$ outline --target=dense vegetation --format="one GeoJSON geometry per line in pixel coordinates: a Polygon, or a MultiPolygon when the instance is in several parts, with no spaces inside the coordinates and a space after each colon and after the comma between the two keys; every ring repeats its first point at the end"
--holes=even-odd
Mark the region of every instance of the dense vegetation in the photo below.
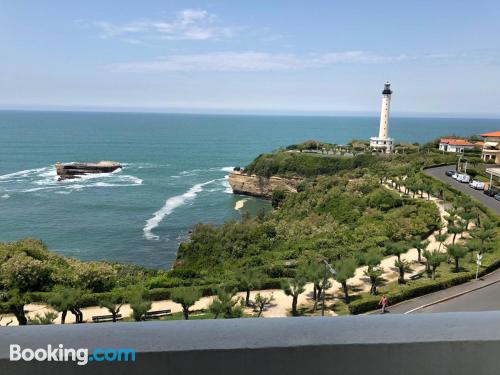
{"type": "MultiPolygon", "coordinates": [[[[399,300],[441,288],[471,277],[470,271],[462,268],[464,255],[474,251],[486,253],[486,267],[496,267],[500,261],[500,243],[497,217],[479,204],[446,185],[423,174],[421,169],[433,165],[456,163],[456,155],[436,153],[433,144],[405,148],[406,152],[393,155],[335,155],[337,146],[308,140],[305,144],[291,146],[288,150],[261,155],[245,168],[246,172],[266,176],[275,175],[303,177],[296,195],[278,191],[273,196],[273,211],[253,217],[245,216],[239,221],[229,221],[220,226],[199,223],[194,229],[189,241],[180,245],[175,266],[171,271],[144,270],[140,267],[104,262],[84,262],[51,253],[41,241],[27,239],[12,243],[0,243],[0,312],[13,313],[21,324],[28,323],[23,307],[30,302],[45,302],[65,316],[68,312],[81,322],[81,308],[90,305],[106,307],[115,320],[123,303],[130,303],[137,321],[151,308],[150,300],[171,298],[182,306],[184,319],[189,319],[190,309],[201,296],[218,294],[208,311],[211,318],[243,316],[243,308],[250,305],[249,292],[256,289],[281,288],[292,298],[292,314],[298,314],[297,298],[304,290],[305,282],[314,283],[314,311],[318,305],[321,292],[330,285],[323,280],[323,259],[333,264],[338,272],[336,278],[341,285],[351,312],[356,313],[375,307],[377,299],[370,295],[353,297],[349,295],[348,282],[357,266],[368,265],[366,274],[371,284],[370,294],[376,294],[379,288],[389,294],[392,300],[399,300]],[[424,193],[435,195],[451,203],[453,208],[447,231],[459,237],[473,222],[487,226],[475,229],[472,241],[448,247],[448,258],[454,261],[454,273],[449,275],[440,271],[444,260],[441,255],[427,252],[424,237],[441,227],[440,216],[436,204],[414,197],[424,197],[424,193]],[[410,266],[399,255],[416,246],[426,265],[429,278],[407,282],[405,275],[410,266]],[[380,260],[387,255],[398,256],[399,285],[380,286],[380,260]],[[246,292],[246,298],[240,300],[234,295],[237,290],[246,292]],[[401,195],[382,186],[389,182],[401,195]]],[[[259,294],[254,303],[258,317],[273,298],[259,294]]],[[[54,320],[54,315],[31,320],[33,324],[54,320]]],[[[364,147],[363,142],[351,143],[352,149],[364,147]]]]}
{"type": "Polygon", "coordinates": [[[409,240],[418,235],[424,235],[436,229],[439,221],[439,214],[435,205],[427,202],[405,202],[395,194],[380,186],[376,179],[364,178],[351,179],[347,176],[323,176],[306,185],[301,192],[287,197],[278,210],[256,218],[245,218],[240,222],[230,221],[219,227],[208,224],[201,224],[195,227],[190,241],[181,245],[178,254],[178,261],[174,271],[176,275],[188,276],[197,282],[216,282],[233,279],[242,269],[258,269],[269,279],[292,276],[297,263],[305,258],[337,260],[347,257],[355,257],[361,264],[364,253],[373,248],[378,248],[382,251],[386,242],[409,240]],[[398,222],[398,227],[393,226],[393,222],[398,222]]]}

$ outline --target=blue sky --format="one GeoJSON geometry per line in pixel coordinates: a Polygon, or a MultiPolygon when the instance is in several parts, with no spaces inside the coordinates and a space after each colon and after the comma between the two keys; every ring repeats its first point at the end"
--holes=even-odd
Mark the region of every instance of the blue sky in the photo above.
{"type": "Polygon", "coordinates": [[[260,112],[375,113],[379,111],[380,92],[385,81],[390,80],[393,85],[393,111],[403,114],[442,114],[500,116],[500,2],[495,0],[361,1],[160,1],[116,1],[0,0],[0,108],[95,109],[218,112],[260,112]]]}

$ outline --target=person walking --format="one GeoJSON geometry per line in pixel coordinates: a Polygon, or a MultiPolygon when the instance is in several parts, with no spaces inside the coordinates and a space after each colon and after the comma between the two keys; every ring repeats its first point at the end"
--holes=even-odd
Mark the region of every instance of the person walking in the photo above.
{"type": "Polygon", "coordinates": [[[388,299],[385,294],[381,297],[381,298],[379,302],[379,306],[381,306],[381,312],[382,314],[386,313],[386,309],[387,309],[389,302],[388,304],[388,299]]]}

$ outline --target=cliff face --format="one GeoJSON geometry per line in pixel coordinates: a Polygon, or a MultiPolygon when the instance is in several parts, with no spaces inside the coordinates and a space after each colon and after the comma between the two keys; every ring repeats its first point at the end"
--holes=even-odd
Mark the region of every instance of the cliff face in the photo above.
{"type": "Polygon", "coordinates": [[[288,192],[297,193],[297,187],[302,181],[302,179],[296,178],[286,178],[273,176],[269,178],[267,178],[255,175],[247,175],[235,170],[229,176],[229,181],[234,193],[259,197],[270,199],[274,190],[283,190],[288,192]]]}

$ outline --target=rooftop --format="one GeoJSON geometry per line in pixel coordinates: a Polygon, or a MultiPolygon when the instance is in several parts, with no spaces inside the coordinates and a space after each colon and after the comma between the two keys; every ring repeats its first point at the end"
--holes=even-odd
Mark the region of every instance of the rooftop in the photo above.
{"type": "Polygon", "coordinates": [[[480,134],[483,137],[500,137],[500,131],[496,131],[492,132],[480,134]]]}
{"type": "Polygon", "coordinates": [[[440,141],[440,143],[449,144],[449,145],[468,146],[474,146],[474,144],[473,144],[468,141],[464,139],[459,139],[445,138],[441,138],[440,141]]]}

